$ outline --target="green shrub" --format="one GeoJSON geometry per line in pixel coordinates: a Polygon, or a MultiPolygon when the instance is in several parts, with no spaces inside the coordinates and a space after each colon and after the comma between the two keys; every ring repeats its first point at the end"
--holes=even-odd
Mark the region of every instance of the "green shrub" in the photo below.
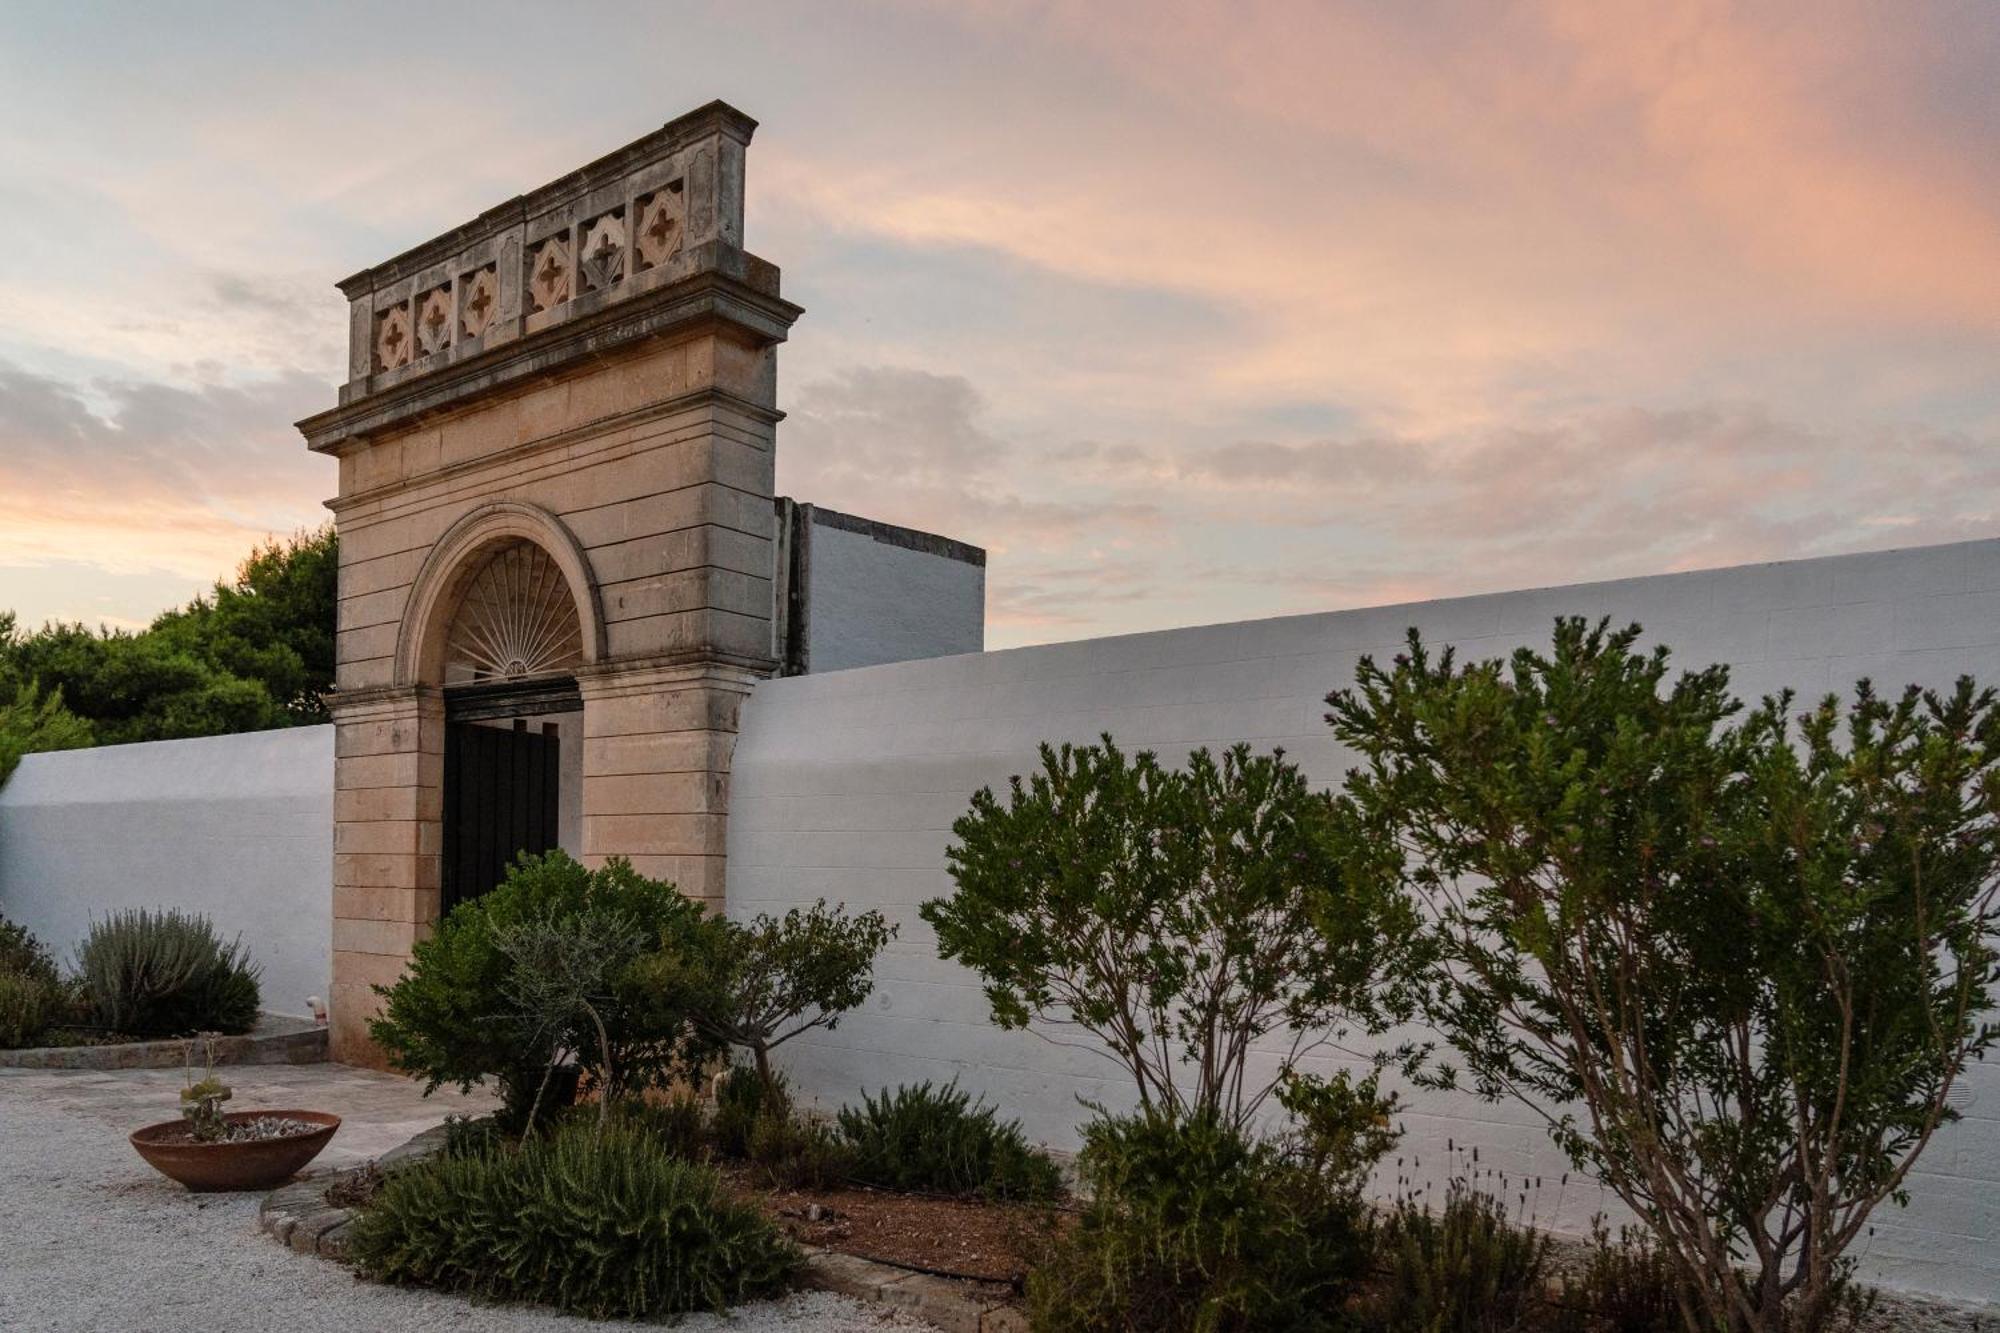
{"type": "Polygon", "coordinates": [[[1551,1333],[1682,1333],[1684,1326],[1677,1294],[1678,1285],[1663,1255],[1643,1229],[1623,1228],[1615,1244],[1601,1218],[1594,1223],[1592,1248],[1585,1263],[1565,1281],[1550,1324],[1551,1333]]]}
{"type": "Polygon", "coordinates": [[[444,1141],[441,1151],[445,1156],[472,1156],[495,1151],[507,1145],[507,1140],[495,1117],[448,1116],[444,1122],[444,1141]]]}
{"type": "Polygon", "coordinates": [[[835,1127],[782,1105],[761,1110],[750,1129],[746,1157],[763,1183],[781,1189],[830,1189],[848,1180],[853,1160],[852,1151],[835,1127]]]}
{"type": "Polygon", "coordinates": [[[1441,1213],[1407,1199],[1400,1200],[1379,1228],[1376,1266],[1383,1272],[1373,1328],[1383,1333],[1511,1333],[1542,1329],[1547,1242],[1537,1233],[1512,1221],[1500,1200],[1454,1181],[1441,1213]]]}
{"type": "Polygon", "coordinates": [[[349,1231],[348,1253],[363,1274],[382,1281],[426,1285],[479,1298],[538,1302],[588,1317],[649,1319],[694,1310],[715,1310],[784,1290],[802,1261],[798,1251],[755,1210],[730,1199],[714,1169],[670,1155],[653,1137],[621,1128],[572,1123],[518,1148],[428,1159],[392,1174],[349,1231]]]}
{"type": "Polygon", "coordinates": [[[698,1161],[708,1158],[708,1130],[704,1107],[698,1098],[690,1094],[678,1093],[663,1100],[628,1098],[618,1103],[613,1112],[613,1120],[626,1130],[650,1136],[666,1151],[675,1156],[698,1161]]]}
{"type": "Polygon", "coordinates": [[[245,957],[239,941],[224,943],[206,917],[169,908],[157,912],[140,909],[115,914],[94,924],[77,952],[81,982],[98,1024],[118,1032],[144,1037],[172,1036],[204,1031],[242,1034],[254,1026],[259,1008],[258,968],[245,957]]]}
{"type": "Polygon", "coordinates": [[[752,1130],[767,1108],[789,1114],[791,1101],[783,1075],[776,1075],[767,1086],[753,1067],[732,1065],[716,1082],[715,1105],[710,1129],[716,1151],[724,1156],[739,1159],[748,1158],[752,1130]]]}
{"type": "Polygon", "coordinates": [[[69,992],[59,981],[37,974],[0,969],[0,1049],[26,1048],[42,1045],[49,1028],[68,1017],[69,992]]]}
{"type": "Polygon", "coordinates": [[[1348,1326],[1344,1307],[1367,1263],[1361,1204],[1351,1194],[1326,1189],[1323,1178],[1274,1144],[1252,1142],[1213,1113],[1186,1121],[1155,1113],[1098,1120],[1088,1127],[1078,1169],[1094,1196],[1076,1229],[1027,1278],[1030,1325],[1054,1333],[1158,1333],[1341,1329],[1348,1326]]]}
{"type": "Polygon", "coordinates": [[[1017,1122],[999,1122],[994,1107],[977,1103],[954,1082],[938,1088],[927,1082],[864,1098],[864,1106],[842,1108],[839,1125],[854,1154],[851,1173],[856,1180],[886,1188],[1007,1199],[1048,1200],[1062,1192],[1061,1171],[1051,1158],[1028,1145],[1017,1122]]]}
{"type": "Polygon", "coordinates": [[[430,938],[415,945],[409,970],[393,987],[377,989],[387,1002],[369,1029],[398,1068],[425,1079],[427,1092],[447,1083],[466,1089],[491,1078],[503,1094],[503,1119],[510,1128],[524,1127],[540,1093],[542,1109],[552,1113],[568,1103],[568,1087],[542,1086],[551,1066],[565,1050],[596,1084],[635,1094],[691,1069],[714,1045],[694,1030],[686,992],[639,979],[633,966],[648,950],[695,933],[704,909],[667,883],[640,875],[620,858],[593,872],[560,851],[520,858],[493,892],[453,908],[430,938]],[[535,1000],[552,971],[533,964],[547,952],[535,946],[570,926],[580,938],[588,921],[615,920],[629,926],[620,956],[599,959],[601,975],[584,983],[603,1033],[581,1005],[540,1006],[535,1000]]]}
{"type": "Polygon", "coordinates": [[[27,929],[0,917],[0,973],[11,973],[22,977],[39,978],[51,983],[59,979],[57,967],[51,954],[27,929]]]}

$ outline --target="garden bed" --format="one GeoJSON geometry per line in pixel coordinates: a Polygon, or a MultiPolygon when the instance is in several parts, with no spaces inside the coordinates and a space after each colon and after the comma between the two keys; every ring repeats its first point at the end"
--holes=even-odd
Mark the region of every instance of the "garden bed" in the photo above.
{"type": "Polygon", "coordinates": [[[1018,1290],[1037,1249],[1053,1229],[1068,1225],[1071,1214],[1049,1206],[987,1202],[855,1187],[814,1190],[773,1190],[759,1186],[741,1164],[723,1163],[721,1169],[739,1195],[757,1206],[799,1244],[939,1276],[1002,1283],[1018,1290]]]}
{"type": "MultiPolygon", "coordinates": [[[[0,1050],[0,1068],[105,1070],[182,1067],[186,1060],[186,1041],[180,1038],[136,1040],[79,1028],[63,1029],[64,1045],[0,1050]]],[[[263,1014],[249,1033],[211,1038],[208,1044],[216,1065],[272,1065],[321,1063],[328,1059],[328,1030],[310,1020],[263,1014]]]]}

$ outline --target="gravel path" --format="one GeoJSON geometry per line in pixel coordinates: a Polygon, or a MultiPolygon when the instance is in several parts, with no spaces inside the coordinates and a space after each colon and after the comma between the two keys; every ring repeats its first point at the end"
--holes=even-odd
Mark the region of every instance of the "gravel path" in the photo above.
{"type": "MultiPolygon", "coordinates": [[[[589,1328],[631,1328],[517,1307],[478,1306],[451,1296],[363,1284],[338,1265],[285,1250],[255,1229],[260,1194],[192,1196],[143,1165],[115,1126],[37,1101],[28,1087],[0,1078],[0,1329],[12,1333],[72,1330],[78,1333],[265,1333],[386,1333],[478,1330],[482,1333],[568,1333],[589,1328]]],[[[677,1326],[688,1333],[854,1333],[929,1327],[818,1292],[742,1309],[727,1318],[694,1315],[677,1326]]]]}

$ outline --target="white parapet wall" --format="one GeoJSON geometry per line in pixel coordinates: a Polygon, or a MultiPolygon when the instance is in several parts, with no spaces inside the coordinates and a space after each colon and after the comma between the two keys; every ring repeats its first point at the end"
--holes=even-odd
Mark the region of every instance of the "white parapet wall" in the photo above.
{"type": "MultiPolygon", "coordinates": [[[[938,959],[917,905],[951,890],[945,859],[951,827],[976,789],[1033,769],[1038,742],[1089,741],[1104,733],[1175,760],[1196,746],[1283,746],[1319,784],[1334,785],[1352,761],[1323,723],[1325,693],[1351,682],[1359,655],[1395,653],[1409,626],[1472,657],[1500,656],[1523,644],[1546,644],[1555,616],[1573,614],[1639,622],[1686,667],[1726,661],[1744,698],[1789,687],[1811,697],[1869,676],[1881,686],[1947,685],[1963,672],[2000,684],[2000,541],[1987,541],[1204,627],[807,675],[761,684],[745,708],[731,776],[728,907],[738,917],[826,899],[884,911],[902,930],[881,966],[875,995],[832,1033],[815,1033],[784,1049],[786,1067],[805,1093],[829,1106],[893,1083],[956,1078],[1022,1119],[1033,1138],[1072,1147],[1084,1099],[1119,1106],[1132,1100],[1115,1068],[1096,1054],[992,1027],[974,976],[938,959]]],[[[1966,1119],[1941,1133],[1912,1179],[1913,1206],[1884,1209],[1863,1248],[1866,1276],[1892,1287],[1978,1301],[2000,1301],[2000,1066],[1972,1069],[1957,1100],[1966,1119]]],[[[1537,1217],[1555,1230],[1579,1234],[1609,1201],[1571,1174],[1537,1122],[1515,1106],[1416,1091],[1405,1119],[1404,1172],[1435,1181],[1452,1167],[1447,1141],[1532,1191],[1537,1217]]]]}
{"type": "Polygon", "coordinates": [[[260,967],[263,1009],[305,1017],[308,996],[326,997],[330,970],[334,728],[313,727],[29,755],[0,790],[0,915],[27,927],[69,965],[92,920],[125,908],[175,907],[208,915],[225,937],[240,936],[248,954],[260,967]]]}

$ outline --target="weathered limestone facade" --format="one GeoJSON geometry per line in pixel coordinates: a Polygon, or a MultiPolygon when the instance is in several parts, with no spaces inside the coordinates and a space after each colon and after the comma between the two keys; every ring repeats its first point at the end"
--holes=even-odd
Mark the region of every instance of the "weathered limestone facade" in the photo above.
{"type": "Polygon", "coordinates": [[[773,669],[775,350],[801,311],[780,297],[778,269],[743,250],[744,160],[755,122],[715,102],[594,163],[341,284],[351,303],[351,365],[336,408],[299,423],[310,447],[339,458],[340,606],[338,636],[332,1023],[336,1059],[373,1062],[365,1024],[378,1005],[369,987],[393,981],[440,914],[447,707],[466,684],[573,680],[583,708],[582,853],[593,864],[615,854],[720,906],[730,757],[742,698],[773,669]],[[499,630],[468,623],[471,585],[504,552],[537,581],[526,611],[479,609],[499,630]]]}

